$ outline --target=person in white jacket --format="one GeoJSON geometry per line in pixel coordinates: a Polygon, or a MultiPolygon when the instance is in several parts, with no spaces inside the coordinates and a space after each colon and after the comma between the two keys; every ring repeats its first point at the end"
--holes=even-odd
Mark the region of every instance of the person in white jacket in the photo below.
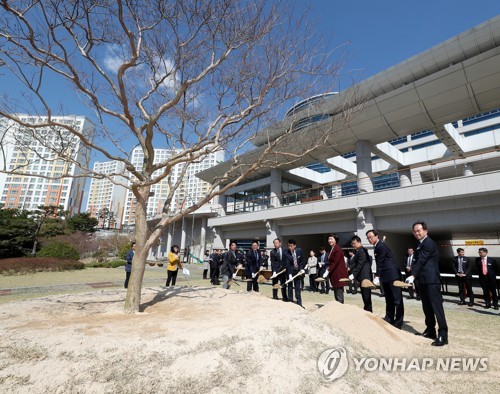
{"type": "Polygon", "coordinates": [[[317,284],[315,280],[317,277],[317,269],[318,261],[316,256],[315,258],[315,253],[312,249],[310,252],[310,257],[308,258],[307,265],[306,267],[309,274],[309,291],[317,292],[318,291],[317,284]]]}

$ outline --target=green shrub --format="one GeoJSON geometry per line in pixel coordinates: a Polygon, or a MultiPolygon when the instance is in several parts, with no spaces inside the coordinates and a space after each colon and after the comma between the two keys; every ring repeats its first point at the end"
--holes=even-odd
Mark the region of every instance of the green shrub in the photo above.
{"type": "Polygon", "coordinates": [[[126,262],[125,260],[114,260],[109,262],[112,268],[116,268],[122,266],[123,266],[127,263],[126,262]]]}
{"type": "Polygon", "coordinates": [[[23,257],[19,258],[0,259],[0,273],[4,275],[21,274],[45,271],[59,271],[80,269],[84,269],[85,265],[78,261],[65,259],[51,258],[46,257],[42,258],[34,257],[23,257]]]}
{"type": "Polygon", "coordinates": [[[100,268],[115,268],[126,265],[126,260],[112,260],[114,261],[109,261],[105,262],[99,261],[88,264],[87,263],[87,267],[100,268]]]}
{"type": "Polygon", "coordinates": [[[74,260],[78,260],[80,256],[77,250],[72,246],[68,244],[63,242],[55,241],[45,246],[37,253],[36,257],[53,257],[57,258],[74,260]]]}
{"type": "Polygon", "coordinates": [[[119,258],[125,260],[126,255],[128,251],[129,251],[131,247],[131,243],[129,242],[126,243],[120,246],[119,250],[118,255],[119,258]]]}

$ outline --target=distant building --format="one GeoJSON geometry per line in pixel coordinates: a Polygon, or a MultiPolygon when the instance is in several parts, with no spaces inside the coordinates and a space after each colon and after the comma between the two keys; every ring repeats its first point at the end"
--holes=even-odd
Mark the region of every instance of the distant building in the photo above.
{"type": "MultiPolygon", "coordinates": [[[[169,212],[175,212],[192,205],[197,201],[205,196],[208,191],[209,183],[203,181],[194,175],[200,172],[216,165],[220,162],[224,161],[224,152],[216,152],[208,155],[202,161],[190,163],[188,168],[178,188],[175,192],[169,207],[169,212]]],[[[153,219],[162,214],[169,189],[168,180],[164,179],[151,187],[150,197],[148,202],[147,213],[148,219],[153,219]]],[[[123,218],[123,224],[129,226],[135,224],[135,219],[136,199],[131,191],[128,189],[125,205],[125,210],[123,218]]],[[[155,163],[161,162],[166,160],[178,151],[170,149],[155,149],[155,163]]],[[[132,152],[131,160],[133,165],[140,170],[143,162],[143,152],[140,147],[136,147],[132,152]]],[[[175,184],[182,173],[183,165],[176,165],[172,171],[171,182],[175,184]]]]}
{"type": "MultiPolygon", "coordinates": [[[[61,127],[46,127],[34,128],[24,127],[3,117],[0,121],[0,136],[2,148],[0,152],[0,203],[7,208],[16,208],[28,210],[32,210],[41,205],[60,205],[71,214],[80,212],[85,188],[86,177],[77,177],[82,174],[79,166],[86,167],[90,157],[88,148],[82,144],[79,138],[71,134],[61,127]],[[70,154],[73,162],[66,161],[63,157],[70,154]],[[61,152],[58,156],[55,151],[61,152]]],[[[94,126],[87,118],[80,116],[53,117],[53,121],[75,127],[89,139],[93,138],[94,126]]],[[[44,123],[48,118],[43,116],[18,115],[20,121],[34,125],[44,123]]]]}
{"type": "Polygon", "coordinates": [[[92,177],[88,193],[87,206],[86,211],[99,220],[99,227],[106,228],[120,229],[122,225],[127,190],[125,186],[127,182],[125,178],[118,174],[123,174],[125,170],[125,163],[117,161],[108,161],[106,162],[95,162],[93,168],[94,173],[108,174],[109,178],[96,179],[92,177]],[[107,210],[108,214],[107,217],[102,217],[102,213],[107,210]]]}

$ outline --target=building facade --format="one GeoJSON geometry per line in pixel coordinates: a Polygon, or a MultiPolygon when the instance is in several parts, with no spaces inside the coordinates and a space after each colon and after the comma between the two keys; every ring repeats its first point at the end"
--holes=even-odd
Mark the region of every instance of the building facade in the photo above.
{"type": "MultiPolygon", "coordinates": [[[[185,173],[183,172],[185,164],[180,164],[173,167],[171,178],[171,182],[175,184],[182,175],[181,183],[175,192],[170,204],[169,211],[176,212],[183,208],[187,208],[197,202],[207,194],[210,184],[208,181],[204,181],[195,176],[198,173],[216,165],[224,160],[224,152],[215,152],[207,155],[204,159],[197,162],[189,163],[185,173]]],[[[152,220],[162,214],[169,191],[168,179],[164,179],[158,183],[151,186],[151,195],[148,202],[147,213],[148,219],[152,220]]],[[[136,201],[132,192],[128,189],[126,200],[123,224],[130,226],[135,223],[134,216],[136,201]]],[[[169,149],[155,149],[155,163],[161,162],[166,160],[177,151],[169,149]]],[[[132,156],[131,161],[138,169],[142,168],[143,154],[141,147],[136,147],[132,152],[132,156]]],[[[212,202],[209,204],[216,204],[212,202]]]]}
{"type": "Polygon", "coordinates": [[[95,162],[93,168],[94,173],[106,174],[109,178],[104,178],[100,179],[92,178],[88,192],[87,206],[86,211],[99,220],[99,227],[103,228],[122,229],[122,224],[127,190],[125,186],[128,181],[120,174],[124,174],[125,166],[124,162],[112,161],[105,162],[95,162]]]}
{"type": "MultiPolygon", "coordinates": [[[[301,141],[301,145],[289,143],[290,149],[308,149],[308,154],[293,162],[287,162],[286,155],[275,155],[276,166],[258,169],[244,183],[230,189],[221,200],[217,215],[207,220],[208,229],[214,233],[214,248],[225,248],[231,240],[245,241],[255,238],[269,249],[274,238],[294,238],[302,248],[313,250],[326,245],[328,233],[338,233],[342,246],[347,246],[351,237],[356,234],[370,247],[365,238],[366,231],[374,227],[387,236],[387,242],[396,255],[403,256],[406,248],[416,244],[410,228],[415,221],[423,220],[428,223],[431,236],[439,243],[443,265],[458,247],[464,247],[468,256],[476,256],[479,244],[490,248],[490,255],[500,256],[500,67],[500,17],[496,17],[368,79],[345,91],[317,96],[299,103],[287,112],[282,121],[264,130],[254,139],[256,147],[239,158],[238,165],[252,164],[269,142],[279,137],[301,141]],[[326,143],[315,146],[315,139],[319,135],[326,135],[326,143]],[[348,113],[350,102],[356,107],[348,113]],[[349,121],[343,121],[347,112],[349,121]]],[[[197,175],[205,181],[229,171],[232,163],[228,161],[197,175]]]]}
{"type": "MultiPolygon", "coordinates": [[[[70,215],[80,212],[85,188],[85,178],[80,176],[82,172],[80,166],[84,168],[88,165],[90,158],[90,150],[81,144],[80,140],[61,127],[46,127],[34,128],[24,127],[6,118],[0,120],[0,134],[2,141],[2,149],[0,153],[0,204],[7,208],[15,208],[29,210],[33,210],[42,205],[51,205],[62,206],[64,210],[68,210],[70,215]],[[67,154],[71,157],[72,163],[64,159],[67,154]]],[[[54,122],[72,126],[92,141],[94,126],[87,118],[79,116],[52,117],[54,122]]],[[[47,118],[42,116],[18,115],[20,121],[34,125],[46,123],[47,118]]]]}

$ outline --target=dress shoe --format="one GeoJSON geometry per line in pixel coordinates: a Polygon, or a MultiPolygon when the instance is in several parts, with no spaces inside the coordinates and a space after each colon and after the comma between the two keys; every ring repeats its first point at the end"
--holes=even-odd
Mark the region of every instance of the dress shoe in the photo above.
{"type": "Polygon", "coordinates": [[[413,299],[416,297],[412,296],[408,296],[407,299],[413,299]]]}
{"type": "Polygon", "coordinates": [[[474,303],[473,302],[469,302],[468,305],[468,307],[473,307],[474,303]]]}
{"type": "Polygon", "coordinates": [[[420,301],[421,299],[418,295],[416,298],[417,301],[420,301]]]}
{"type": "Polygon", "coordinates": [[[291,302],[287,299],[284,299],[281,301],[286,302],[291,302]]]}
{"type": "Polygon", "coordinates": [[[425,330],[423,333],[415,333],[415,335],[423,336],[424,338],[435,339],[437,338],[437,336],[435,332],[433,332],[425,330]]]}
{"type": "Polygon", "coordinates": [[[434,346],[443,346],[448,344],[448,342],[447,338],[443,336],[439,336],[433,341],[431,345],[434,346]]]}
{"type": "Polygon", "coordinates": [[[499,310],[499,306],[497,305],[496,304],[493,308],[495,309],[493,310],[499,310]]]}
{"type": "Polygon", "coordinates": [[[464,305],[467,303],[465,301],[461,301],[457,304],[460,305],[464,305]]]}
{"type": "Polygon", "coordinates": [[[487,304],[483,307],[486,309],[492,308],[491,307],[491,305],[489,304],[487,304]]]}
{"type": "Polygon", "coordinates": [[[277,297],[273,297],[273,300],[279,300],[279,298],[277,297]]]}

